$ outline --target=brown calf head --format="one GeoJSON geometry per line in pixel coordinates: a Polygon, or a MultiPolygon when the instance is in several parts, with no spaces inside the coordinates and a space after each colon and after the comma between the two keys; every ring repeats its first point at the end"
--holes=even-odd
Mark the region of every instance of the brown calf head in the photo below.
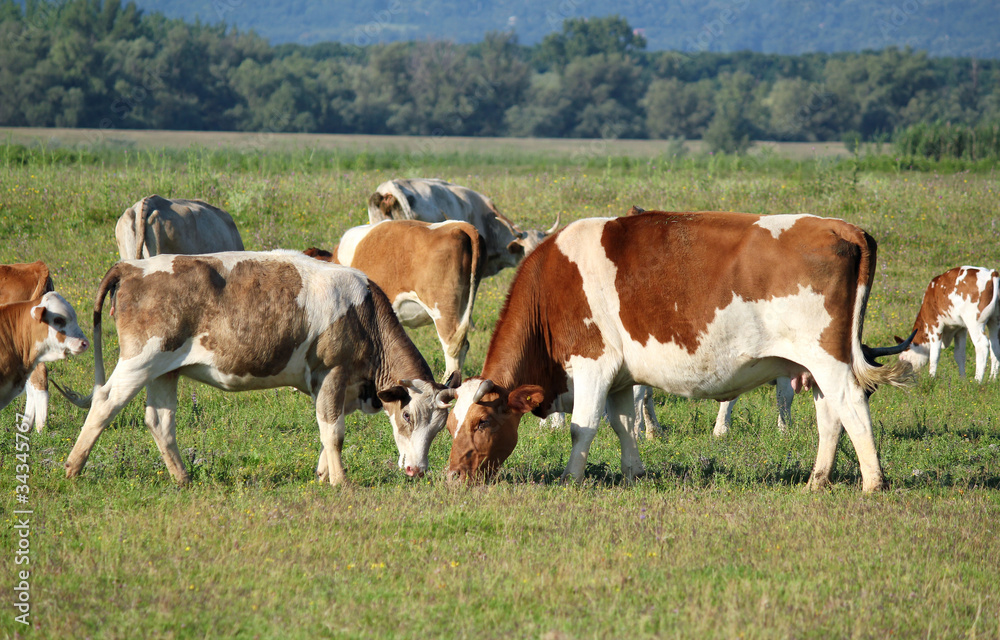
{"type": "Polygon", "coordinates": [[[41,297],[38,304],[31,308],[30,315],[36,326],[32,328],[38,347],[38,362],[50,362],[62,359],[69,355],[78,355],[86,350],[89,344],[78,324],[74,308],[59,294],[51,290],[41,297]]]}
{"type": "Polygon", "coordinates": [[[523,385],[509,391],[488,380],[470,378],[456,390],[456,403],[455,408],[448,420],[448,427],[453,437],[453,441],[447,476],[479,480],[491,479],[516,446],[518,427],[521,417],[539,406],[544,398],[544,389],[536,385],[523,385]]]}
{"type": "Polygon", "coordinates": [[[334,258],[334,254],[326,250],[314,247],[310,247],[303,252],[306,255],[327,262],[335,262],[334,258]]]}

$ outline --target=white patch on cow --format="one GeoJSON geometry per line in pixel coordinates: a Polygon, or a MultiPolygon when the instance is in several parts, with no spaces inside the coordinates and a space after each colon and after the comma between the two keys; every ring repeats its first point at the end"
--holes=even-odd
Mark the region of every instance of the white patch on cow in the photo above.
{"type": "Polygon", "coordinates": [[[140,262],[133,260],[124,261],[141,268],[143,275],[147,276],[152,274],[161,272],[171,274],[173,273],[173,261],[176,255],[170,254],[162,254],[154,257],[144,259],[140,262]]]}
{"type": "Polygon", "coordinates": [[[783,232],[794,226],[796,222],[803,218],[813,218],[817,216],[809,214],[782,214],[780,215],[765,215],[760,217],[755,223],[755,225],[770,231],[774,238],[778,239],[783,232]]]}
{"type": "Polygon", "coordinates": [[[461,220],[446,220],[444,221],[430,224],[428,228],[434,230],[450,225],[458,224],[465,221],[461,220]]]}
{"type": "Polygon", "coordinates": [[[357,248],[363,239],[379,224],[386,221],[382,221],[378,223],[358,226],[348,229],[343,235],[337,248],[336,260],[342,265],[351,266],[353,263],[357,248]]]}
{"type": "Polygon", "coordinates": [[[456,400],[452,412],[457,421],[458,426],[455,433],[453,434],[453,438],[457,438],[459,432],[473,403],[472,399],[482,383],[483,379],[479,377],[474,377],[464,381],[457,390],[456,400]]]}
{"type": "Polygon", "coordinates": [[[437,304],[432,309],[422,302],[415,291],[408,291],[399,293],[392,302],[393,309],[402,324],[407,327],[417,327],[426,325],[441,319],[442,315],[437,304]]]}

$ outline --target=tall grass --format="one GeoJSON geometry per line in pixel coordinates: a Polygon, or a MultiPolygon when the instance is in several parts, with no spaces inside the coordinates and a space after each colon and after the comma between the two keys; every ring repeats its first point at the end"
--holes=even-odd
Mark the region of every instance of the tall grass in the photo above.
{"type": "Polygon", "coordinates": [[[1000,160],[1000,122],[982,124],[974,126],[944,122],[935,123],[919,123],[898,131],[894,137],[894,145],[900,155],[936,159],[954,159],[974,161],[990,160],[995,161],[1000,160]]]}

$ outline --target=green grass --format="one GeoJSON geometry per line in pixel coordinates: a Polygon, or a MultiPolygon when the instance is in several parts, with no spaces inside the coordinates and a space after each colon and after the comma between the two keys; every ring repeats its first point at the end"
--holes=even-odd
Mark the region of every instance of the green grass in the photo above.
{"type": "MultiPolygon", "coordinates": [[[[728,438],[711,438],[717,403],[657,395],[664,438],[640,443],[650,477],[622,487],[617,441],[607,427],[597,435],[583,486],[557,485],[570,446],[568,428],[543,429],[534,417],[523,420],[519,445],[495,485],[450,487],[440,475],[451,445],[443,433],[430,451],[434,474],[410,482],[395,468],[396,452],[385,416],[350,415],[344,454],[350,485],[333,489],[312,480],[320,444],[312,406],[307,397],[287,389],[230,395],[186,380],[180,384],[178,441],[194,483],[185,489],[174,486],[142,421],[141,401],[132,402],[100,438],[80,479],[65,480],[62,465],[86,414],[53,397],[48,431],[31,435],[31,631],[16,623],[9,599],[14,582],[15,413],[24,401],[18,399],[0,415],[0,492],[3,496],[0,633],[4,636],[124,638],[281,637],[527,637],[551,639],[603,637],[977,637],[1000,637],[1000,384],[959,379],[949,350],[936,380],[923,376],[911,390],[881,389],[871,399],[876,438],[890,490],[878,495],[861,495],[857,459],[844,437],[831,490],[813,495],[802,490],[814,459],[817,439],[812,401],[797,397],[788,434],[777,433],[773,389],[763,388],[740,398],[728,438]]],[[[367,221],[365,201],[377,183],[396,176],[443,177],[490,194],[505,213],[525,226],[549,227],[553,219],[620,214],[633,204],[649,209],[808,212],[844,218],[865,227],[879,242],[878,272],[866,324],[866,343],[884,345],[910,327],[929,278],[961,263],[1000,267],[1000,181],[995,173],[920,173],[819,161],[700,159],[682,163],[594,158],[582,162],[509,152],[509,163],[454,153],[416,155],[399,164],[349,164],[323,154],[269,152],[244,164],[220,162],[230,151],[193,150],[51,161],[4,162],[0,153],[0,263],[44,259],[89,333],[91,303],[98,281],[117,258],[112,226],[123,210],[146,194],[203,198],[233,213],[248,249],[331,247],[346,228],[367,221]]],[[[508,270],[480,287],[466,375],[478,372],[512,273],[508,270]]],[[[85,391],[93,382],[91,353],[53,366],[52,378],[85,391]]],[[[410,333],[438,375],[445,367],[435,335],[427,328],[410,333]]],[[[118,352],[113,324],[105,317],[105,358],[112,367],[118,352]]]]}

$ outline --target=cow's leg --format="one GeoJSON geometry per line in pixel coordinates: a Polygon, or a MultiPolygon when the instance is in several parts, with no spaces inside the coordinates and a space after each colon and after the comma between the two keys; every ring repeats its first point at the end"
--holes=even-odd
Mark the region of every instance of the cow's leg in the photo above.
{"type": "Polygon", "coordinates": [[[814,388],[813,393],[816,409],[819,438],[816,461],[807,485],[810,490],[819,490],[825,488],[830,482],[830,476],[834,467],[838,443],[842,431],[842,427],[837,409],[831,402],[831,398],[827,396],[818,388],[814,388]]]}
{"type": "Polygon", "coordinates": [[[965,330],[959,330],[954,337],[954,358],[958,367],[959,375],[964,378],[966,374],[965,372],[967,333],[965,330]]]}
{"type": "Polygon", "coordinates": [[[864,390],[857,384],[848,384],[844,390],[842,402],[839,404],[841,421],[850,438],[858,457],[862,478],[862,490],[868,492],[882,490],[885,485],[874,439],[868,400],[864,390]]]}
{"type": "Polygon", "coordinates": [[[468,330],[468,325],[458,325],[453,317],[445,314],[433,321],[445,355],[445,374],[443,380],[447,381],[455,370],[460,372],[469,349],[469,343],[467,338],[468,330]]]}
{"type": "Polygon", "coordinates": [[[540,426],[551,428],[560,428],[564,426],[567,414],[563,412],[556,412],[548,415],[540,421],[540,426]]]}
{"type": "Polygon", "coordinates": [[[929,375],[933,378],[936,374],[938,364],[940,357],[943,344],[940,337],[931,340],[929,347],[929,375]]]}
{"type": "Polygon", "coordinates": [[[991,316],[986,325],[986,330],[990,348],[990,376],[991,380],[996,378],[1000,369],[1000,317],[996,316],[991,316]]]}
{"type": "MultiPolygon", "coordinates": [[[[639,454],[634,426],[636,419],[636,397],[632,389],[625,388],[618,391],[608,396],[606,409],[609,422],[619,439],[621,448],[621,470],[627,482],[645,474],[645,469],[639,454]]],[[[633,389],[647,389],[649,388],[636,386],[633,389]]],[[[644,404],[640,397],[639,408],[644,404]]]]}
{"type": "MultiPolygon", "coordinates": [[[[990,343],[989,339],[984,331],[986,327],[973,324],[968,332],[974,348],[976,361],[975,378],[977,382],[983,382],[985,375],[987,362],[990,352],[990,343]]],[[[956,342],[956,359],[957,357],[957,340],[956,342]]]]}
{"type": "Polygon", "coordinates": [[[76,477],[85,465],[93,446],[102,432],[120,411],[149,381],[149,372],[140,364],[131,367],[127,361],[120,361],[105,385],[94,389],[91,408],[75,444],[66,461],[67,477],[76,477]]]}
{"type": "Polygon", "coordinates": [[[322,449],[321,455],[325,454],[327,467],[323,470],[322,461],[317,465],[317,473],[322,477],[327,476],[331,485],[343,483],[346,477],[341,456],[346,427],[344,411],[345,391],[342,372],[338,369],[333,369],[325,376],[320,385],[315,397],[317,421],[319,426],[322,449]]]}
{"type": "Polygon", "coordinates": [[[647,438],[652,439],[660,436],[664,433],[662,427],[658,421],[656,414],[652,388],[644,385],[637,385],[633,387],[633,397],[636,415],[638,423],[637,434],[640,435],[644,433],[647,438]]]}
{"type": "Polygon", "coordinates": [[[790,379],[786,377],[780,377],[775,380],[776,394],[776,398],[778,413],[778,430],[783,433],[791,426],[791,408],[794,397],[794,391],[791,385],[790,379]]]}
{"type": "Polygon", "coordinates": [[[730,427],[733,408],[738,397],[732,400],[720,402],[720,407],[713,432],[713,437],[724,437],[728,432],[730,427]]]}
{"type": "Polygon", "coordinates": [[[49,399],[47,370],[44,363],[39,363],[32,373],[26,386],[26,417],[31,417],[37,432],[43,432],[47,419],[47,411],[49,399]]]}
{"type": "Polygon", "coordinates": [[[176,441],[176,420],[178,373],[171,372],[151,380],[147,385],[147,404],[145,412],[145,422],[157,445],[167,469],[178,483],[183,485],[189,483],[190,479],[184,467],[176,441]]]}
{"type": "Polygon", "coordinates": [[[610,385],[608,381],[603,380],[599,370],[589,370],[585,369],[575,372],[575,382],[574,405],[571,420],[571,430],[572,447],[568,463],[562,476],[563,480],[573,479],[578,482],[583,480],[590,446],[596,434],[607,397],[607,392],[610,385]]]}

